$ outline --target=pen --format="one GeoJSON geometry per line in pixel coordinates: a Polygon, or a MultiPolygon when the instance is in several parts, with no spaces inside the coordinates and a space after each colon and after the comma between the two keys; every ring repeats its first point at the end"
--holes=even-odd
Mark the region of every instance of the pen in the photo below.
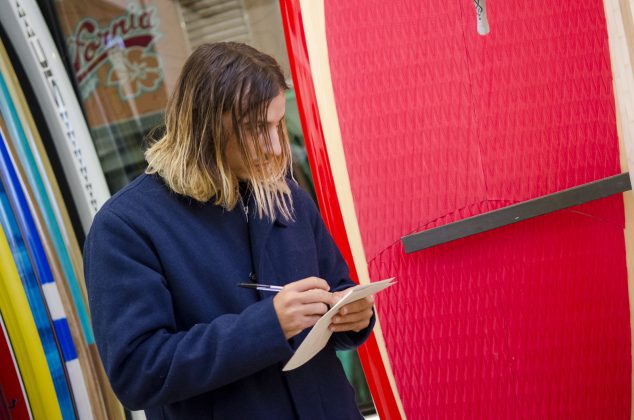
{"type": "MultiPolygon", "coordinates": [[[[264,291],[278,292],[282,290],[283,286],[272,285],[268,285],[256,283],[238,283],[238,287],[253,289],[264,291]]],[[[331,309],[331,305],[327,304],[326,305],[329,311],[331,309]]]]}
{"type": "Polygon", "coordinates": [[[239,282],[238,287],[240,287],[259,290],[261,291],[265,291],[278,292],[282,290],[283,286],[271,285],[262,284],[256,283],[240,283],[239,282]]]}

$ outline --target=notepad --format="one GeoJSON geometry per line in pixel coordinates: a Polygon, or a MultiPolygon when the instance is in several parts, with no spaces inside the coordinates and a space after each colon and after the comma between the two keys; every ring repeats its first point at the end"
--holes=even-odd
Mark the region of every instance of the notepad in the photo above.
{"type": "Polygon", "coordinates": [[[329,328],[332,319],[344,305],[377,293],[396,283],[393,278],[362,285],[358,285],[348,289],[344,297],[340,300],[326,313],[317,322],[296,351],[284,367],[282,371],[289,371],[301,366],[315,356],[321,350],[325,347],[332,334],[329,328]]]}

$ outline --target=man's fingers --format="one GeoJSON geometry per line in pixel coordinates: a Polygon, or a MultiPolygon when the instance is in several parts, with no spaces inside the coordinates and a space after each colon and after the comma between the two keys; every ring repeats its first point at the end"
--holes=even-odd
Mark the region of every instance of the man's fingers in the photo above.
{"type": "Polygon", "coordinates": [[[363,311],[359,312],[352,313],[347,315],[336,315],[332,320],[332,324],[343,324],[359,322],[365,320],[369,320],[372,315],[372,309],[368,309],[363,311]]]}
{"type": "Polygon", "coordinates": [[[373,295],[346,305],[340,309],[337,315],[333,317],[332,322],[329,328],[332,332],[354,331],[357,332],[367,328],[373,315],[373,295]]]}
{"type": "MultiPolygon", "coordinates": [[[[333,292],[333,299],[334,303],[336,303],[340,300],[348,293],[348,289],[344,289],[344,290],[333,292]]],[[[351,303],[358,303],[367,302],[371,304],[371,306],[374,302],[374,295],[371,295],[351,303]]]]}
{"type": "Polygon", "coordinates": [[[339,315],[344,315],[352,313],[359,312],[372,308],[374,300],[373,296],[370,296],[363,299],[357,300],[359,301],[352,302],[342,307],[339,311],[339,315]]]}
{"type": "Polygon", "coordinates": [[[315,325],[320,318],[322,316],[318,315],[307,315],[300,318],[299,321],[298,327],[300,331],[298,332],[300,332],[315,325]]]}
{"type": "Polygon", "coordinates": [[[324,303],[310,303],[301,306],[301,312],[305,315],[309,316],[310,315],[315,315],[320,316],[324,314],[328,311],[328,306],[324,303]]]}
{"type": "Polygon", "coordinates": [[[298,301],[303,304],[316,303],[322,303],[328,305],[333,305],[333,298],[331,293],[325,290],[321,289],[311,289],[298,294],[298,301]]]}
{"type": "Polygon", "coordinates": [[[369,319],[367,320],[352,323],[336,324],[331,324],[329,328],[331,332],[336,332],[353,331],[358,332],[365,328],[369,325],[369,319]]]}
{"type": "MultiPolygon", "coordinates": [[[[302,331],[313,326],[322,316],[346,294],[346,290],[330,293],[328,284],[325,280],[315,277],[310,277],[287,284],[273,300],[278,318],[287,338],[293,337],[302,331]]],[[[334,332],[351,331],[360,331],[369,326],[373,313],[374,296],[369,296],[363,299],[350,303],[342,307],[333,319],[329,328],[334,332]]]]}
{"type": "Polygon", "coordinates": [[[327,282],[323,279],[316,277],[310,277],[304,279],[289,283],[284,286],[284,289],[292,291],[301,292],[307,291],[313,289],[319,289],[327,291],[331,288],[330,287],[327,282]]]}

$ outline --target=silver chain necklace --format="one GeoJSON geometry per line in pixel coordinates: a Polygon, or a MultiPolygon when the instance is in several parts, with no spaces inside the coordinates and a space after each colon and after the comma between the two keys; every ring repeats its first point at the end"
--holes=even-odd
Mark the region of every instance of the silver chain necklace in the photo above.
{"type": "Polygon", "coordinates": [[[243,194],[239,194],[239,199],[243,212],[244,212],[247,223],[249,222],[248,207],[248,205],[245,205],[242,195],[243,194]]]}

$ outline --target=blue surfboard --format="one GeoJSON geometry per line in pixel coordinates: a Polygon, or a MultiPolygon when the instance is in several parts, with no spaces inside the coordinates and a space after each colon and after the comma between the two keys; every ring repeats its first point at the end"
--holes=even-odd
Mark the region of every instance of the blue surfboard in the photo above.
{"type": "Polygon", "coordinates": [[[0,132],[0,223],[6,234],[36,325],[44,350],[57,395],[61,411],[64,419],[76,419],[75,409],[64,365],[65,358],[76,358],[75,350],[66,321],[54,324],[50,318],[40,285],[53,282],[53,277],[32,217],[8,152],[4,133],[0,132]],[[54,329],[58,332],[56,336],[54,329]]]}

